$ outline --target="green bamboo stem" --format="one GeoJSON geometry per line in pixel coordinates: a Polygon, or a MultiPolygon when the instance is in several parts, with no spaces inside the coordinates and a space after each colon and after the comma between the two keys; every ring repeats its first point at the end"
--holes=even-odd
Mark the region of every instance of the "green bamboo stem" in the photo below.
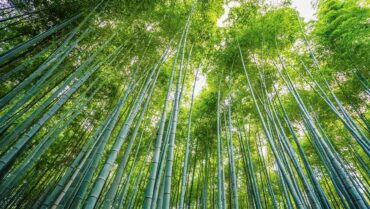
{"type": "Polygon", "coordinates": [[[186,185],[186,181],[188,176],[187,174],[188,170],[188,166],[190,147],[191,126],[192,113],[192,109],[193,105],[195,88],[199,70],[197,70],[195,77],[193,86],[191,99],[190,103],[190,107],[188,119],[187,139],[186,140],[186,149],[185,153],[184,160],[182,175],[180,198],[179,205],[179,209],[183,209],[184,207],[185,195],[186,185]]]}
{"type": "Polygon", "coordinates": [[[304,208],[304,206],[301,200],[295,191],[295,189],[291,182],[287,177],[288,176],[286,172],[283,168],[284,167],[280,158],[278,154],[274,143],[270,133],[265,123],[265,119],[263,117],[256,100],[252,86],[250,82],[248,74],[244,63],[243,56],[240,46],[239,45],[239,50],[243,67],[244,72],[247,80],[248,86],[250,90],[252,97],[253,100],[258,112],[259,117],[263,127],[263,129],[276,159],[276,161],[281,170],[283,176],[286,182],[295,202],[297,207],[300,208],[304,208]]]}
{"type": "Polygon", "coordinates": [[[0,65],[2,65],[19,55],[21,52],[38,43],[45,39],[47,37],[53,34],[62,29],[77,19],[82,15],[78,14],[57,25],[42,33],[34,37],[29,40],[22,43],[16,46],[10,50],[6,52],[0,56],[0,65]]]}

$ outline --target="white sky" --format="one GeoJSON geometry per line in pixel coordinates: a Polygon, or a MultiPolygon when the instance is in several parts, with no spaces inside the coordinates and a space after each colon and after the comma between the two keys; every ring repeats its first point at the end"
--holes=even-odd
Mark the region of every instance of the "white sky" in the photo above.
{"type": "MultiPolygon", "coordinates": [[[[197,80],[195,86],[194,93],[194,97],[197,97],[199,95],[203,88],[205,88],[207,85],[206,78],[207,80],[205,73],[204,75],[200,69],[197,77],[197,80]]],[[[195,72],[198,70],[193,71],[195,72]]]]}
{"type": "Polygon", "coordinates": [[[298,10],[298,11],[303,18],[304,16],[305,21],[307,22],[311,20],[316,20],[315,13],[315,9],[314,9],[310,0],[292,0],[292,7],[298,10]]]}
{"type": "MultiPolygon", "coordinates": [[[[315,20],[316,19],[315,14],[315,10],[312,5],[312,0],[292,0],[292,7],[296,9],[305,20],[307,22],[311,20],[315,20]]],[[[217,21],[217,26],[222,27],[226,27],[232,24],[232,23],[226,20],[228,19],[230,12],[231,8],[240,6],[240,2],[238,1],[231,1],[223,5],[224,11],[224,12],[217,21]]],[[[271,4],[276,5],[280,4],[283,1],[279,0],[267,0],[267,3],[271,4]]]]}
{"type": "MultiPolygon", "coordinates": [[[[315,10],[312,5],[311,0],[292,0],[292,7],[296,9],[303,18],[304,18],[305,22],[316,19],[315,14],[315,10]]],[[[224,11],[224,13],[218,18],[217,23],[216,23],[218,27],[226,27],[231,25],[232,23],[227,20],[229,16],[231,8],[240,6],[240,2],[238,1],[231,1],[223,5],[224,11]]],[[[199,95],[203,88],[207,86],[206,79],[206,75],[205,75],[200,72],[198,76],[197,82],[195,88],[195,97],[199,95]]],[[[266,0],[269,2],[267,3],[276,4],[274,5],[281,3],[281,0],[266,0]]]]}
{"type": "Polygon", "coordinates": [[[225,27],[230,25],[232,24],[228,21],[227,20],[229,16],[230,12],[230,10],[231,8],[240,6],[240,3],[237,1],[230,1],[228,4],[224,4],[223,6],[224,10],[224,14],[221,16],[220,17],[217,21],[217,26],[221,27],[225,27]]]}
{"type": "MultiPolygon", "coordinates": [[[[304,18],[305,22],[307,22],[311,20],[315,20],[316,19],[315,14],[315,10],[312,5],[312,1],[317,1],[315,0],[291,0],[292,4],[291,7],[296,9],[303,18],[304,18]]],[[[274,5],[278,5],[282,3],[282,0],[267,0],[267,3],[274,5]]]]}

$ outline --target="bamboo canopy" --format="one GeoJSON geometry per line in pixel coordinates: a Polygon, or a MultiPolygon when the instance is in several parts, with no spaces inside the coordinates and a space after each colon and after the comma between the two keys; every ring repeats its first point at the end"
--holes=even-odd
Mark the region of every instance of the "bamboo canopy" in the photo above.
{"type": "Polygon", "coordinates": [[[260,1],[224,1],[164,0],[152,1],[92,0],[36,1],[6,0],[0,2],[0,208],[65,209],[86,208],[121,209],[167,209],[171,208],[188,209],[296,208],[305,209],[370,208],[370,47],[369,34],[370,3],[366,0],[319,0],[312,2],[312,16],[307,18],[296,0],[260,1]]]}

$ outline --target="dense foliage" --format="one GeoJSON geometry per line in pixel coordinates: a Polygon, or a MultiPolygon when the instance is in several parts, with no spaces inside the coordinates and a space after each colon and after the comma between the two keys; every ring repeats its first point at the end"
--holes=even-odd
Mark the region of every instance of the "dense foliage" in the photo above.
{"type": "Polygon", "coordinates": [[[370,39],[370,4],[368,0],[320,0],[316,2],[317,20],[305,21],[287,0],[273,3],[261,0],[241,1],[184,1],[70,0],[51,1],[29,0],[7,0],[0,3],[0,208],[279,208],[359,208],[366,209],[370,207],[370,109],[370,39]]]}

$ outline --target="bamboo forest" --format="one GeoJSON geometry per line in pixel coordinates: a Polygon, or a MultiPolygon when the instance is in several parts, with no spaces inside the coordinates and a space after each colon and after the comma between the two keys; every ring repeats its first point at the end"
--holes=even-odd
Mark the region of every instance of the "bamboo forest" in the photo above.
{"type": "Polygon", "coordinates": [[[91,209],[95,208],[110,209],[279,209],[370,209],[370,0],[0,0],[0,209],[91,209]]]}

